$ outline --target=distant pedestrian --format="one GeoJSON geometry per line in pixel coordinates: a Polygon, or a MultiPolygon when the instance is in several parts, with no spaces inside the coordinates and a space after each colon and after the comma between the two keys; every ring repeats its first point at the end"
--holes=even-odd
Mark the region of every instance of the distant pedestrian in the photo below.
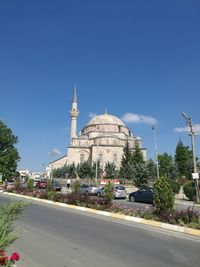
{"type": "Polygon", "coordinates": [[[67,189],[69,189],[71,184],[71,181],[68,177],[67,182],[67,189]]]}
{"type": "Polygon", "coordinates": [[[5,191],[6,191],[8,184],[8,182],[6,178],[3,184],[3,187],[5,191]]]}

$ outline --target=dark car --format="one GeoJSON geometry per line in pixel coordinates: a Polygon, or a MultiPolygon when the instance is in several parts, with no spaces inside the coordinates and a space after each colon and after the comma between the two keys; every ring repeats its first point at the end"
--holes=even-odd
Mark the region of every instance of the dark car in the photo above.
{"type": "Polygon", "coordinates": [[[61,191],[62,187],[60,183],[56,181],[54,181],[53,184],[53,188],[57,191],[61,191]]]}
{"type": "Polygon", "coordinates": [[[153,204],[154,194],[154,189],[152,188],[142,188],[138,190],[129,194],[129,201],[132,202],[137,201],[135,202],[140,202],[153,204]]]}

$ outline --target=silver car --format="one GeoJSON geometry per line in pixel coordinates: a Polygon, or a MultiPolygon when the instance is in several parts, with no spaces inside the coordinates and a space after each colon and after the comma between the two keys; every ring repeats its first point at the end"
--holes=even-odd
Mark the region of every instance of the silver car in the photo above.
{"type": "Polygon", "coordinates": [[[97,195],[98,189],[99,188],[95,185],[85,184],[81,184],[80,187],[80,193],[84,194],[97,195]]]}
{"type": "Polygon", "coordinates": [[[114,187],[114,197],[117,198],[124,198],[125,199],[127,195],[125,187],[121,185],[117,185],[115,186],[114,187]]]}

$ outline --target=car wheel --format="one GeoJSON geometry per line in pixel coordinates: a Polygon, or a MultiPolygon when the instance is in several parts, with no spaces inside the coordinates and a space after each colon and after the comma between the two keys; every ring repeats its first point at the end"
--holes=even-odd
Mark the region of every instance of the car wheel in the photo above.
{"type": "Polygon", "coordinates": [[[97,192],[97,196],[100,197],[101,196],[100,192],[97,192]]]}
{"type": "Polygon", "coordinates": [[[131,202],[135,202],[135,198],[132,194],[129,198],[130,203],[131,202]]]}

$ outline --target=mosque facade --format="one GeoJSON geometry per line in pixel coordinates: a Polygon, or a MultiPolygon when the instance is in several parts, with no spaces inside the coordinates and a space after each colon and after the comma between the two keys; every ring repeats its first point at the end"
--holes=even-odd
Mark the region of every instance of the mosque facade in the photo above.
{"type": "Polygon", "coordinates": [[[128,141],[130,149],[134,150],[134,147],[137,141],[143,154],[144,159],[146,160],[146,149],[142,147],[142,139],[139,137],[135,137],[129,129],[122,120],[113,115],[109,114],[105,111],[105,113],[101,115],[97,115],[90,120],[77,135],[77,122],[79,114],[77,96],[75,87],[72,101],[72,105],[70,113],[71,122],[70,137],[70,143],[67,150],[67,155],[55,161],[51,162],[49,166],[51,170],[65,165],[69,165],[73,163],[76,165],[85,161],[87,161],[91,164],[98,161],[103,169],[107,162],[113,162],[119,170],[123,153],[123,149],[127,141],[128,141]]]}

